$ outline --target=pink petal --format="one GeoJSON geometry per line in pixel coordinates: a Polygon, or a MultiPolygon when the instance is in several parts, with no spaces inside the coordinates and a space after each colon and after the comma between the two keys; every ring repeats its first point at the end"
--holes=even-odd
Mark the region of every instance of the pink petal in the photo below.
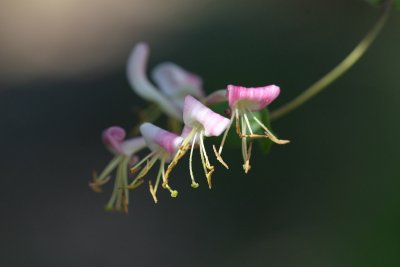
{"type": "Polygon", "coordinates": [[[182,131],[181,136],[181,137],[185,138],[189,135],[192,130],[192,128],[186,125],[185,125],[182,131]]]}
{"type": "Polygon", "coordinates": [[[204,128],[205,136],[219,136],[229,126],[230,120],[214,112],[210,109],[204,105],[192,96],[189,95],[185,97],[183,112],[183,118],[185,125],[192,128],[200,126],[204,128]]]}
{"type": "Polygon", "coordinates": [[[140,131],[146,142],[151,151],[157,151],[161,148],[171,155],[175,154],[179,148],[182,142],[183,138],[175,134],[160,128],[150,123],[143,123],[140,127],[140,131]]]}
{"type": "Polygon", "coordinates": [[[227,95],[229,106],[232,108],[236,106],[239,102],[242,106],[243,105],[253,111],[257,111],[264,108],[277,98],[280,93],[280,88],[275,85],[270,85],[262,87],[254,87],[248,88],[240,86],[229,85],[227,87],[227,95]]]}
{"type": "Polygon", "coordinates": [[[123,141],[124,141],[126,134],[125,130],[120,127],[116,126],[112,126],[104,130],[102,134],[102,140],[105,146],[113,153],[118,154],[122,154],[123,150],[121,146],[123,141]]]}
{"type": "Polygon", "coordinates": [[[204,92],[202,88],[202,81],[200,77],[196,75],[185,70],[176,64],[167,62],[168,63],[163,63],[156,66],[152,74],[153,79],[159,87],[163,93],[171,99],[179,108],[183,108],[183,103],[185,95],[192,95],[200,98],[204,96],[204,92]]]}
{"type": "Polygon", "coordinates": [[[125,130],[123,128],[116,126],[112,126],[114,127],[110,127],[103,131],[102,136],[102,140],[105,145],[112,153],[122,155],[131,156],[142,149],[146,147],[146,143],[143,137],[138,137],[132,138],[125,140],[126,134],[125,130]]]}

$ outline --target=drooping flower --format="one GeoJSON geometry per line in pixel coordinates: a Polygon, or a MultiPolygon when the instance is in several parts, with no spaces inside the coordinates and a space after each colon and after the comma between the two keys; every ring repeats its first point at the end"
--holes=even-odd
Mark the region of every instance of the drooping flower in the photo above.
{"type": "Polygon", "coordinates": [[[162,63],[156,67],[152,73],[152,77],[159,88],[153,85],[149,80],[146,74],[146,69],[149,52],[149,48],[147,44],[143,43],[139,43],[134,48],[128,60],[127,71],[128,81],[135,92],[141,97],[154,103],[163,111],[168,115],[182,122],[182,113],[183,99],[186,95],[190,94],[200,98],[204,96],[201,78],[196,75],[185,70],[179,66],[173,63],[162,63]]]}
{"type": "Polygon", "coordinates": [[[200,154],[204,171],[210,188],[211,188],[211,177],[215,167],[211,165],[204,145],[204,137],[217,136],[221,135],[228,126],[230,120],[214,112],[192,96],[189,95],[184,98],[183,115],[183,119],[185,126],[182,135],[184,137],[182,144],[168,167],[165,176],[167,185],[169,175],[172,170],[185,153],[190,149],[189,169],[193,188],[197,188],[199,185],[195,180],[192,168],[192,161],[193,151],[195,144],[199,144],[200,154]]]}
{"type": "Polygon", "coordinates": [[[129,165],[134,163],[139,159],[134,155],[147,146],[144,137],[137,137],[125,140],[126,132],[121,128],[116,126],[112,126],[103,131],[102,138],[104,144],[114,156],[114,157],[104,169],[98,177],[95,173],[92,181],[88,185],[96,192],[101,192],[102,188],[101,187],[111,179],[111,174],[116,168],[116,173],[113,192],[111,197],[106,206],[107,210],[127,211],[129,203],[129,196],[127,187],[128,185],[128,175],[129,165]]]}
{"type": "Polygon", "coordinates": [[[278,97],[280,93],[280,88],[275,85],[270,85],[262,87],[254,87],[248,88],[240,86],[227,85],[226,95],[231,111],[231,116],[229,126],[224,133],[222,141],[218,150],[218,152],[214,146],[213,148],[218,160],[226,167],[228,168],[227,164],[222,159],[221,155],[225,140],[230,127],[232,125],[234,118],[236,121],[236,132],[241,137],[242,143],[242,154],[244,162],[243,167],[246,173],[250,170],[251,142],[248,149],[248,139],[261,138],[268,138],[272,141],[278,144],[286,144],[290,141],[278,139],[258,117],[254,113],[255,111],[259,111],[263,109],[278,97]],[[249,121],[254,121],[257,125],[263,129],[264,133],[260,134],[255,133],[249,121]]]}
{"type": "Polygon", "coordinates": [[[165,164],[168,163],[178,150],[182,142],[183,138],[175,134],[160,128],[150,123],[143,123],[140,127],[140,131],[145,140],[146,143],[151,152],[133,167],[131,168],[131,172],[136,172],[141,168],[142,168],[134,180],[127,188],[136,188],[138,183],[139,184],[143,182],[143,178],[157,161],[160,161],[160,165],[154,187],[150,180],[149,182],[150,192],[156,204],[158,202],[156,195],[161,178],[163,181],[163,187],[169,190],[172,197],[176,197],[178,193],[177,191],[172,189],[166,182],[165,175],[165,164]]]}

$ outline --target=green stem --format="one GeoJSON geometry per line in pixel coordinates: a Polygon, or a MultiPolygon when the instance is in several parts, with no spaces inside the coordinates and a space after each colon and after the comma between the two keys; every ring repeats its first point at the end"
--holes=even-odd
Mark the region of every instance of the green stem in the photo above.
{"type": "Polygon", "coordinates": [[[270,116],[271,120],[275,120],[285,115],[299,107],[308,101],[313,97],[319,93],[328,86],[350,69],[364,54],[376,38],[383,27],[387,19],[390,12],[390,8],[392,5],[392,0],[386,0],[384,4],[383,11],[379,19],[376,23],[367,34],[352,51],[350,54],[333,69],[323,77],[313,84],[299,95],[288,103],[273,111],[272,111],[270,116]]]}

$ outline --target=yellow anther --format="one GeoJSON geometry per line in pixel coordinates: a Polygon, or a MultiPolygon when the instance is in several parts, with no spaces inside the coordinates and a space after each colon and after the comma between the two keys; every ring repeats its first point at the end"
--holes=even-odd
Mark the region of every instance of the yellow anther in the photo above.
{"type": "Polygon", "coordinates": [[[174,190],[169,191],[171,192],[171,197],[176,198],[178,195],[178,191],[174,190]]]}
{"type": "Polygon", "coordinates": [[[149,181],[149,190],[153,198],[153,199],[156,204],[158,203],[158,200],[156,196],[156,193],[152,185],[151,181],[149,181]]]}

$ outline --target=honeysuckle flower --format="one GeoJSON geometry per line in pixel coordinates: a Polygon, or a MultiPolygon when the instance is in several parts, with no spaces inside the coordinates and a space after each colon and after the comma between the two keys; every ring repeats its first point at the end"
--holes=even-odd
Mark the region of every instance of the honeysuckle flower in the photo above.
{"type": "Polygon", "coordinates": [[[204,93],[202,89],[202,80],[198,76],[187,71],[173,63],[163,63],[155,67],[154,71],[152,73],[153,78],[159,89],[151,83],[147,77],[146,72],[147,61],[149,53],[149,48],[147,44],[143,43],[139,43],[134,48],[128,60],[127,71],[128,81],[135,92],[140,96],[145,99],[155,103],[168,115],[182,122],[182,114],[183,98],[189,94],[199,97],[203,97],[204,93]]]}
{"type": "Polygon", "coordinates": [[[211,188],[211,176],[214,171],[214,166],[211,165],[204,145],[204,137],[217,136],[221,135],[228,126],[230,122],[228,119],[214,112],[192,96],[189,95],[184,98],[183,115],[183,119],[185,126],[182,135],[184,138],[181,145],[174,158],[169,165],[165,174],[165,184],[167,184],[169,175],[172,170],[185,153],[190,149],[189,169],[192,182],[191,186],[196,189],[199,185],[195,180],[192,167],[192,162],[193,150],[196,143],[198,143],[203,167],[209,187],[211,188]]]}
{"type": "Polygon", "coordinates": [[[249,171],[250,167],[251,143],[248,149],[248,145],[247,138],[253,139],[254,138],[268,138],[272,141],[278,144],[285,144],[290,142],[287,140],[279,140],[268,128],[268,127],[261,122],[254,113],[255,111],[259,111],[263,109],[278,97],[280,93],[280,88],[275,85],[271,85],[260,87],[254,87],[248,88],[240,86],[227,85],[226,96],[231,112],[231,116],[229,124],[224,134],[218,152],[214,146],[213,148],[218,160],[227,168],[228,168],[227,164],[222,159],[221,155],[225,140],[230,127],[232,124],[234,119],[236,119],[236,130],[242,141],[242,154],[244,162],[243,166],[246,173],[249,171]],[[263,129],[264,134],[256,134],[251,126],[250,121],[252,120],[263,129]]]}
{"type": "Polygon", "coordinates": [[[128,185],[128,173],[129,165],[135,163],[138,159],[135,155],[137,152],[146,147],[146,143],[144,137],[137,137],[125,140],[126,134],[125,130],[116,126],[112,126],[103,131],[102,138],[104,144],[114,156],[114,157],[104,169],[98,177],[95,173],[92,181],[88,185],[96,192],[100,192],[102,191],[101,187],[111,179],[111,174],[116,168],[116,174],[112,196],[106,206],[107,210],[127,211],[129,203],[129,196],[127,187],[128,185]]]}
{"type": "Polygon", "coordinates": [[[152,73],[152,77],[155,82],[163,93],[182,111],[183,107],[184,99],[186,95],[191,95],[200,99],[204,98],[204,92],[202,88],[202,79],[198,76],[185,70],[179,66],[173,63],[168,62],[159,64],[155,67],[152,73]]]}
{"type": "Polygon", "coordinates": [[[150,180],[149,183],[150,192],[156,204],[158,202],[156,195],[161,178],[163,181],[163,187],[169,190],[172,197],[176,197],[178,193],[177,191],[172,189],[166,182],[165,175],[165,164],[169,162],[178,150],[182,142],[183,138],[175,134],[160,128],[150,123],[143,123],[140,127],[140,131],[147,145],[151,152],[133,167],[131,168],[131,172],[135,172],[142,168],[132,183],[127,188],[134,188],[143,181],[142,179],[157,161],[160,161],[159,169],[154,187],[150,180]]]}

